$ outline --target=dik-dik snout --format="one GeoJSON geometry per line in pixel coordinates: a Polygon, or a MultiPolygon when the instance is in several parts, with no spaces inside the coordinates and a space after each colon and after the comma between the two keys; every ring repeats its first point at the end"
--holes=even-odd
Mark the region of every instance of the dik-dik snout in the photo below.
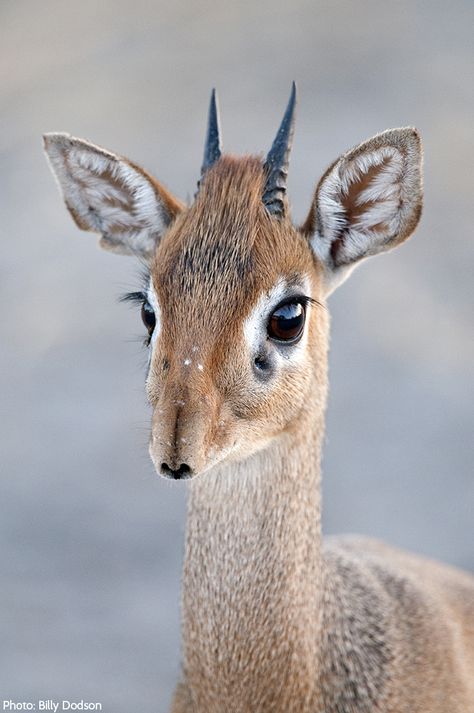
{"type": "Polygon", "coordinates": [[[225,423],[222,417],[222,401],[209,375],[204,373],[204,366],[199,359],[196,346],[189,356],[178,356],[179,365],[166,366],[158,385],[157,379],[149,378],[149,393],[153,407],[149,448],[150,455],[157,472],[164,477],[178,480],[191,478],[203,471],[215,455],[225,430],[225,423]]]}

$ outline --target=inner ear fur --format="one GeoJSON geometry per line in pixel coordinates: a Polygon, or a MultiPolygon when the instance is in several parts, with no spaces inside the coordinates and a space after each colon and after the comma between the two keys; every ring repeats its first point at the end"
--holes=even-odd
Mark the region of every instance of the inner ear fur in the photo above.
{"type": "Polygon", "coordinates": [[[84,140],[60,133],[44,135],[45,150],[67,207],[79,229],[102,234],[100,244],[105,249],[121,254],[135,255],[149,260],[156,250],[157,243],[184,206],[156,180],[142,168],[129,160],[84,140]]]}
{"type": "Polygon", "coordinates": [[[348,273],[348,269],[363,258],[391,249],[405,240],[412,234],[419,220],[422,206],[422,153],[421,142],[418,132],[412,128],[389,130],[377,135],[344,154],[329,167],[318,184],[309,214],[301,230],[310,240],[317,257],[324,263],[327,273],[333,276],[338,273],[338,280],[348,273]]]}

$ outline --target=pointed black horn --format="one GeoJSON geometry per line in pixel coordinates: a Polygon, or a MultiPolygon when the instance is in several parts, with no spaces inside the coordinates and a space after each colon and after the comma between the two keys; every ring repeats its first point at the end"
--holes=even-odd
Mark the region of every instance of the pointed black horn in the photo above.
{"type": "Polygon", "coordinates": [[[221,157],[221,149],[220,126],[218,103],[215,89],[212,89],[208,118],[207,134],[203,162],[201,172],[201,176],[221,157]]]}
{"type": "Polygon", "coordinates": [[[269,213],[278,217],[283,217],[285,210],[285,201],[290,151],[291,151],[295,120],[296,96],[296,84],[293,82],[289,101],[282,121],[274,141],[265,161],[264,167],[267,173],[267,178],[263,195],[263,202],[269,213]]]}

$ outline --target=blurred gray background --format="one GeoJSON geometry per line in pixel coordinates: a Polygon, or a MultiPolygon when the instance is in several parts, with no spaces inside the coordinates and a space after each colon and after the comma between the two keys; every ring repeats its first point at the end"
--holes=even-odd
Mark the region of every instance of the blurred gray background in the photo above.
{"type": "Polygon", "coordinates": [[[330,398],[324,468],[324,531],[357,531],[474,570],[472,399],[473,342],[470,337],[474,252],[472,236],[473,112],[472,1],[326,2],[311,0],[244,2],[125,1],[3,0],[0,5],[1,168],[0,183],[1,436],[0,441],[0,699],[79,698],[101,701],[107,713],[160,713],[167,710],[179,661],[179,588],[186,488],[157,479],[146,455],[148,412],[143,389],[145,353],[139,342],[143,331],[138,313],[116,302],[122,291],[138,287],[138,266],[131,260],[100,252],[96,238],[75,228],[62,203],[41,151],[43,131],[68,131],[126,155],[145,166],[182,198],[193,195],[201,161],[210,88],[219,88],[226,150],[258,153],[268,148],[285,107],[292,79],[299,83],[300,105],[290,179],[295,218],[302,221],[319,175],[342,151],[386,127],[417,125],[425,143],[426,202],[422,221],[415,238],[398,251],[364,264],[330,300],[333,317],[330,398]]]}

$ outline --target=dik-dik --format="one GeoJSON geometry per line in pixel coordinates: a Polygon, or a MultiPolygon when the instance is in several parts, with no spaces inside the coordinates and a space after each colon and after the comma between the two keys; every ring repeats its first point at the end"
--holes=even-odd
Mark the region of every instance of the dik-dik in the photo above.
{"type": "Polygon", "coordinates": [[[337,158],[320,179],[305,223],[297,228],[291,221],[286,189],[288,164],[294,126],[295,86],[268,157],[222,155],[216,97],[212,95],[204,160],[197,194],[191,205],[184,205],[143,169],[124,158],[66,134],[46,134],[45,148],[68,208],[79,228],[101,234],[100,246],[117,253],[138,256],[147,266],[146,285],[128,298],[138,301],[147,333],[149,355],[146,388],[152,411],[149,451],[157,473],[166,478],[186,481],[189,492],[182,604],[183,667],[172,706],[173,713],[468,713],[474,712],[474,579],[466,573],[401,552],[365,538],[336,538],[322,543],[320,527],[320,457],[327,392],[328,313],[325,300],[361,260],[392,248],[408,238],[418,223],[422,205],[421,140],[413,128],[389,129],[337,158]]]}

